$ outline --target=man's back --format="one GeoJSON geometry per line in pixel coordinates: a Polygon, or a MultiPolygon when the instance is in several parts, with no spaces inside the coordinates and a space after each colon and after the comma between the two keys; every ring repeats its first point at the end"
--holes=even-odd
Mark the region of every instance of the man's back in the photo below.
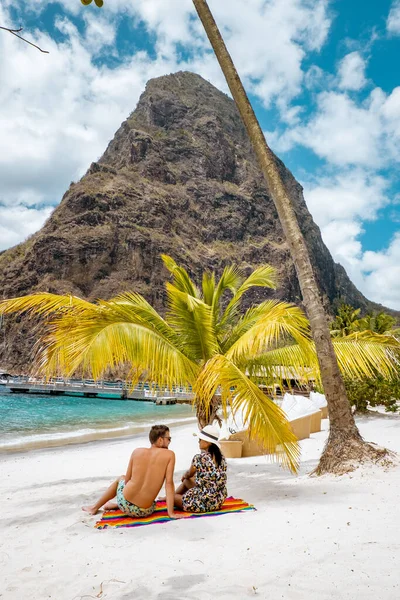
{"type": "Polygon", "coordinates": [[[134,451],[131,456],[125,478],[125,482],[124,495],[126,499],[137,506],[144,508],[150,507],[157,496],[167,476],[172,477],[175,459],[174,453],[166,448],[158,448],[153,446],[150,448],[139,448],[134,451]]]}

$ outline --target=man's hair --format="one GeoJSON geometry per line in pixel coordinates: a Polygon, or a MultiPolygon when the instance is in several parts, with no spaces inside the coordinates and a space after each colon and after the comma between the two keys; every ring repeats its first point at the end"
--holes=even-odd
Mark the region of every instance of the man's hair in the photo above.
{"type": "Polygon", "coordinates": [[[153,425],[149,433],[149,439],[151,444],[153,444],[157,441],[159,437],[164,437],[167,431],[168,432],[169,431],[169,427],[165,425],[153,425]]]}

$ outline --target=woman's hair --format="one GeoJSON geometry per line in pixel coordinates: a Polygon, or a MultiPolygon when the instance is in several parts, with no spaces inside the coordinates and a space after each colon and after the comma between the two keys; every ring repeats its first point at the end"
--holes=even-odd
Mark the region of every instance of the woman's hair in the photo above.
{"type": "Polygon", "coordinates": [[[211,443],[211,444],[208,449],[209,454],[210,453],[217,464],[217,466],[220,466],[222,461],[223,456],[220,449],[219,448],[216,444],[211,443]]]}

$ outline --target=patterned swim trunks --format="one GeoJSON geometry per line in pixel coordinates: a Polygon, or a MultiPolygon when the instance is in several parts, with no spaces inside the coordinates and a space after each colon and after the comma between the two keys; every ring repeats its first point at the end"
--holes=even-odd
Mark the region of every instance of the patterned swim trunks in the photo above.
{"type": "Polygon", "coordinates": [[[130,516],[135,517],[143,517],[150,516],[154,511],[156,507],[156,502],[154,501],[152,505],[148,508],[141,508],[132,503],[125,498],[123,494],[123,490],[125,486],[125,482],[123,478],[119,482],[117,489],[117,503],[120,510],[124,513],[130,516]]]}

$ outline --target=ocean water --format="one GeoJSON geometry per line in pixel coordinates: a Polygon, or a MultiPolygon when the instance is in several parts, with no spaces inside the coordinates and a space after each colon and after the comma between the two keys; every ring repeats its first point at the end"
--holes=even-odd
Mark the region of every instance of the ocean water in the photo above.
{"type": "Polygon", "coordinates": [[[96,398],[88,398],[76,396],[58,396],[10,393],[7,388],[0,386],[0,453],[86,442],[106,438],[119,437],[147,431],[153,424],[181,424],[193,422],[195,416],[192,406],[183,404],[159,406],[152,402],[96,398]]]}

